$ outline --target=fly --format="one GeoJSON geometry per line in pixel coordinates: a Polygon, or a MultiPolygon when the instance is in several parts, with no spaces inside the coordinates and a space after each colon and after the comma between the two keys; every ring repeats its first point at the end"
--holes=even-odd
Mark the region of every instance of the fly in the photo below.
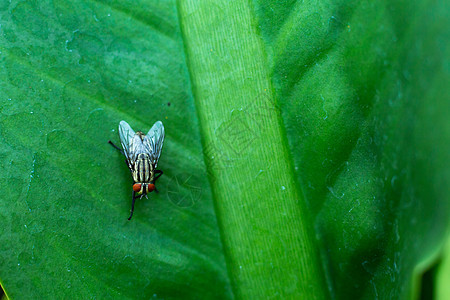
{"type": "Polygon", "coordinates": [[[131,172],[134,182],[133,186],[131,214],[128,220],[132,218],[136,198],[145,196],[148,200],[147,194],[153,191],[158,192],[155,185],[155,181],[164,173],[160,170],[156,169],[163,145],[164,137],[164,127],[161,121],[157,121],[145,136],[141,131],[135,132],[126,121],[121,121],[119,125],[119,134],[121,143],[123,150],[110,141],[109,142],[112,146],[121,152],[126,158],[126,163],[131,172]]]}

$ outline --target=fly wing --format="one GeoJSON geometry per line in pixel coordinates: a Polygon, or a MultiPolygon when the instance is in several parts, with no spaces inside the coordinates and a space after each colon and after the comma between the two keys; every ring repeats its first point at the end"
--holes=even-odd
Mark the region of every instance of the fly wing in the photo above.
{"type": "Polygon", "coordinates": [[[156,168],[161,152],[163,144],[165,134],[163,125],[161,121],[157,121],[148,132],[143,141],[144,146],[150,155],[154,166],[156,168]]]}
{"type": "Polygon", "coordinates": [[[128,160],[129,161],[134,163],[135,159],[135,153],[136,141],[135,137],[137,137],[134,131],[127,122],[126,122],[122,120],[119,125],[119,134],[122,147],[124,151],[125,155],[128,160]]]}

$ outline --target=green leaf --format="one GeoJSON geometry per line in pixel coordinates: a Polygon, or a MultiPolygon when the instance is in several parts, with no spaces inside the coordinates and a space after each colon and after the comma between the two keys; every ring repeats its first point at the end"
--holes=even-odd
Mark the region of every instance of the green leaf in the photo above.
{"type": "Polygon", "coordinates": [[[450,288],[448,284],[450,277],[450,239],[448,239],[443,251],[442,260],[437,270],[436,275],[436,280],[435,289],[436,299],[440,300],[444,300],[450,298],[450,288]]]}
{"type": "Polygon", "coordinates": [[[419,291],[420,281],[417,277],[440,246],[448,226],[450,170],[449,165],[450,124],[448,120],[450,109],[447,88],[449,76],[449,47],[444,41],[449,38],[448,21],[443,12],[449,6],[443,2],[418,1],[410,2],[400,1],[381,3],[347,1],[322,4],[312,3],[296,3],[288,17],[276,35],[272,33],[273,25],[264,18],[273,13],[270,7],[261,6],[261,19],[266,20],[268,29],[264,37],[268,44],[272,43],[273,71],[296,169],[320,236],[322,253],[333,295],[340,299],[355,298],[380,299],[404,298],[419,291]]]}
{"type": "Polygon", "coordinates": [[[73,294],[85,299],[94,297],[159,298],[230,298],[231,294],[208,178],[204,164],[198,126],[174,3],[159,5],[146,1],[134,4],[123,2],[14,1],[2,6],[1,75],[1,156],[2,178],[1,189],[2,251],[0,257],[0,280],[10,298],[63,298],[73,294]],[[131,221],[127,220],[131,204],[131,177],[122,155],[108,144],[109,139],[119,144],[118,124],[123,118],[134,128],[148,131],[155,121],[163,120],[166,130],[166,140],[159,166],[165,173],[158,182],[159,193],[137,202],[135,214],[131,221]]]}
{"type": "Polygon", "coordinates": [[[436,257],[449,231],[450,138],[448,82],[450,78],[448,2],[427,0],[383,2],[357,1],[265,1],[216,3],[208,1],[64,1],[60,0],[26,1],[0,1],[0,194],[0,282],[9,298],[79,298],[250,299],[281,298],[392,299],[416,297],[420,289],[420,277],[436,257]],[[159,193],[137,201],[132,221],[127,221],[131,202],[132,179],[121,154],[107,143],[108,139],[118,144],[118,121],[125,120],[135,129],[147,131],[156,120],[163,121],[167,135],[158,167],[165,173],[157,182],[159,193]]]}

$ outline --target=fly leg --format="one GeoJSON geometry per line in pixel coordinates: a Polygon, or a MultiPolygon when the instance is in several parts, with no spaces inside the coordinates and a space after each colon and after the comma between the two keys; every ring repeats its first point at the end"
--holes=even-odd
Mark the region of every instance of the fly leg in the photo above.
{"type": "MultiPolygon", "coordinates": [[[[161,170],[155,170],[155,174],[157,174],[154,179],[153,182],[155,182],[163,173],[163,171],[161,170]]],[[[155,193],[159,193],[160,192],[156,189],[156,185],[155,187],[155,193]]]]}
{"type": "Polygon", "coordinates": [[[157,174],[155,177],[153,181],[155,182],[163,173],[163,171],[161,170],[156,170],[154,171],[156,175],[157,174]]]}
{"type": "Polygon", "coordinates": [[[113,143],[110,141],[107,142],[110,143],[114,148],[118,150],[124,155],[125,155],[123,150],[121,149],[113,143]]]}
{"type": "Polygon", "coordinates": [[[135,199],[136,199],[135,195],[135,191],[133,191],[132,196],[132,205],[130,217],[127,219],[129,220],[131,219],[134,211],[135,199]]]}

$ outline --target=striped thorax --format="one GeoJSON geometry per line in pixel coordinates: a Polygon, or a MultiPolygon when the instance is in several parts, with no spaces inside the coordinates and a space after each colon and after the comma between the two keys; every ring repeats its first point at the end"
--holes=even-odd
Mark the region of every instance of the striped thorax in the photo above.
{"type": "Polygon", "coordinates": [[[140,153],[137,157],[135,164],[132,169],[132,173],[133,179],[135,183],[152,183],[152,182],[154,178],[154,168],[152,163],[151,162],[149,155],[145,153],[140,153]]]}

